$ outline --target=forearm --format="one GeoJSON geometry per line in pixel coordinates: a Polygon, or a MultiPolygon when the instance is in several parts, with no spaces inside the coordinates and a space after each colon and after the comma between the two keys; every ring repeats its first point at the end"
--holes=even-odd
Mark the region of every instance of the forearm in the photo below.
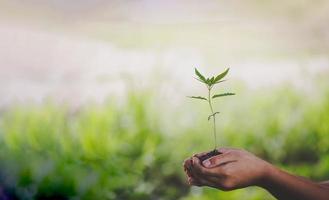
{"type": "Polygon", "coordinates": [[[266,177],[262,182],[260,186],[264,188],[270,192],[275,197],[280,200],[288,200],[292,199],[297,200],[328,200],[329,194],[329,187],[324,184],[316,183],[310,181],[304,178],[295,176],[281,170],[272,166],[268,170],[266,177]]]}

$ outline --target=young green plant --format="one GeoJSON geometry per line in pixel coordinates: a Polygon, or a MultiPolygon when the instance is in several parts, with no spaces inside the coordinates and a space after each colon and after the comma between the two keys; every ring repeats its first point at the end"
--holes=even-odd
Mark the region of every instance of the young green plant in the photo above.
{"type": "Polygon", "coordinates": [[[211,113],[208,117],[208,122],[212,117],[213,125],[214,145],[214,151],[216,151],[217,147],[216,127],[216,115],[220,113],[218,112],[213,110],[213,100],[222,97],[228,96],[235,95],[235,93],[231,93],[229,92],[212,95],[212,90],[215,85],[220,83],[224,81],[226,81],[222,79],[228,74],[229,70],[229,68],[228,68],[223,72],[216,76],[214,76],[207,78],[204,76],[195,68],[195,74],[197,77],[196,79],[206,86],[208,91],[208,95],[207,97],[199,96],[189,96],[189,98],[198,99],[203,101],[207,101],[209,105],[211,113]]]}

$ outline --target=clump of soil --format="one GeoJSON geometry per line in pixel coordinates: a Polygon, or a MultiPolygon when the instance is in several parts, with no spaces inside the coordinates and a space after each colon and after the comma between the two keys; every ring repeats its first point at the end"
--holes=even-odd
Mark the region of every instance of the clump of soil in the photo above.
{"type": "Polygon", "coordinates": [[[221,154],[217,149],[215,149],[211,151],[206,154],[199,157],[198,157],[202,163],[205,159],[206,160],[214,156],[221,154]]]}

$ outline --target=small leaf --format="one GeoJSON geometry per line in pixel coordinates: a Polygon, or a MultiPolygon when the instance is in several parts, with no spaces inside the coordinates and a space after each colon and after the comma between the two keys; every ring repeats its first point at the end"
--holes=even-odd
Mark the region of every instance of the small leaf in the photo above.
{"type": "Polygon", "coordinates": [[[199,96],[189,96],[187,97],[197,99],[206,100],[207,102],[207,98],[199,96]]]}
{"type": "Polygon", "coordinates": [[[219,112],[215,112],[215,113],[208,116],[208,122],[211,118],[212,117],[216,116],[214,115],[221,113],[219,112]]]}
{"type": "Polygon", "coordinates": [[[218,81],[219,81],[227,75],[229,71],[229,69],[228,67],[225,71],[220,74],[215,78],[214,83],[218,83],[218,81]]]}
{"type": "Polygon", "coordinates": [[[235,95],[235,93],[224,93],[220,94],[217,94],[212,97],[214,99],[215,98],[227,96],[235,95]]]}
{"type": "Polygon", "coordinates": [[[220,83],[228,80],[226,80],[225,78],[225,80],[221,80],[214,83],[215,84],[220,83]]]}
{"type": "Polygon", "coordinates": [[[206,83],[206,79],[195,67],[195,73],[199,78],[199,79],[205,83],[206,83]]]}
{"type": "Polygon", "coordinates": [[[213,84],[215,79],[213,76],[210,80],[210,83],[213,84]]]}
{"type": "Polygon", "coordinates": [[[209,78],[206,79],[206,84],[209,86],[213,85],[211,83],[211,79],[209,78]]]}
{"type": "Polygon", "coordinates": [[[194,78],[197,80],[202,83],[208,84],[207,83],[197,78],[194,78]]]}

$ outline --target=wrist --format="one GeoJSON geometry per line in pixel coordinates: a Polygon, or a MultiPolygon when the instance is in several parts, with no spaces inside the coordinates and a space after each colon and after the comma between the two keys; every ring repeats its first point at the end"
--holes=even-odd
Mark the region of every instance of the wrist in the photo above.
{"type": "Polygon", "coordinates": [[[257,184],[257,186],[261,187],[265,189],[274,182],[274,178],[278,175],[279,171],[276,167],[271,164],[266,162],[266,163],[263,168],[263,171],[257,184]]]}

